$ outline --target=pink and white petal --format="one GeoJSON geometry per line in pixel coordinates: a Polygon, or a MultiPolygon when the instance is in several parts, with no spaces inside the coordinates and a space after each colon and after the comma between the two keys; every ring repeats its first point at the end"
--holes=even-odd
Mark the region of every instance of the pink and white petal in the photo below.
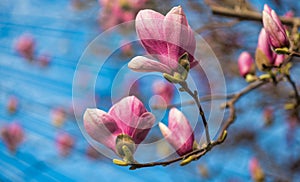
{"type": "Polygon", "coordinates": [[[172,71],[168,66],[161,63],[157,61],[141,56],[136,56],[138,57],[134,57],[128,64],[128,67],[133,70],[139,72],[158,72],[171,74],[172,72],[172,71]]]}
{"type": "Polygon", "coordinates": [[[164,124],[160,122],[159,121],[159,125],[158,123],[160,129],[163,136],[168,140],[168,139],[171,135],[171,132],[169,128],[164,124]]]}
{"type": "Polygon", "coordinates": [[[138,120],[143,113],[147,112],[147,111],[143,104],[139,99],[134,96],[129,96],[122,99],[118,102],[113,105],[109,111],[109,115],[113,117],[119,127],[122,131],[124,133],[128,135],[132,136],[134,129],[138,124],[138,120]]]}
{"type": "Polygon", "coordinates": [[[135,22],[136,24],[136,30],[139,38],[146,51],[151,55],[167,55],[167,45],[164,41],[163,26],[163,22],[164,16],[161,14],[152,10],[146,9],[147,10],[142,10],[137,14],[135,22]]]}
{"type": "Polygon", "coordinates": [[[169,113],[168,126],[174,135],[177,135],[178,141],[177,141],[180,146],[186,145],[186,148],[188,148],[192,149],[193,144],[194,140],[194,136],[193,131],[188,121],[181,111],[175,108],[172,108],[169,113]]]}
{"type": "Polygon", "coordinates": [[[140,144],[146,137],[155,122],[155,117],[152,113],[148,112],[144,112],[139,118],[137,124],[138,125],[133,128],[134,129],[131,136],[136,144],[140,144]]]}
{"type": "Polygon", "coordinates": [[[117,135],[121,133],[121,131],[118,127],[115,120],[105,112],[101,110],[97,109],[87,109],[84,114],[84,126],[88,134],[95,140],[106,146],[114,151],[115,151],[115,144],[117,135]]]}
{"type": "MultiPolygon", "coordinates": [[[[190,55],[194,54],[196,44],[193,30],[189,27],[186,17],[181,7],[175,7],[166,15],[163,26],[164,30],[165,38],[168,44],[168,55],[170,59],[168,60],[170,60],[169,64],[172,69],[176,69],[178,65],[178,58],[187,51],[190,55]],[[176,8],[178,10],[173,10],[176,8]]],[[[192,56],[190,56],[190,61],[193,61],[192,56]]]]}

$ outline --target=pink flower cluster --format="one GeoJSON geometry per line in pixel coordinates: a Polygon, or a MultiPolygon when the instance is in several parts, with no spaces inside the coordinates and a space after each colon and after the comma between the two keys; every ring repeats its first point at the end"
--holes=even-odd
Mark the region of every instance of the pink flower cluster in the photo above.
{"type": "MultiPolygon", "coordinates": [[[[255,58],[256,64],[259,70],[264,71],[269,70],[274,67],[280,67],[284,61],[286,56],[283,54],[276,53],[275,50],[279,48],[289,48],[290,45],[286,29],[281,22],[277,14],[265,3],[263,13],[263,24],[264,26],[261,30],[259,35],[255,58]]],[[[255,70],[253,63],[253,59],[249,53],[243,52],[240,56],[238,61],[240,74],[245,77],[248,74],[253,74],[255,70]]],[[[291,16],[289,13],[285,16],[291,16]]]]}
{"type": "Polygon", "coordinates": [[[42,53],[38,56],[36,58],[34,54],[35,52],[36,46],[36,42],[34,37],[33,36],[33,35],[26,33],[25,33],[19,37],[16,41],[14,47],[16,52],[21,56],[30,62],[36,59],[36,60],[40,66],[44,67],[48,66],[51,60],[50,57],[50,55],[46,53],[42,53]]]}
{"type": "Polygon", "coordinates": [[[1,136],[4,142],[11,153],[15,153],[17,148],[22,142],[24,138],[24,133],[22,128],[20,124],[13,122],[15,123],[12,123],[3,127],[1,130],[1,136]]]}
{"type": "Polygon", "coordinates": [[[133,20],[134,19],[136,14],[139,10],[145,6],[145,3],[149,0],[99,0],[99,3],[102,9],[100,10],[99,15],[99,21],[103,29],[107,29],[124,22],[133,20]]]}

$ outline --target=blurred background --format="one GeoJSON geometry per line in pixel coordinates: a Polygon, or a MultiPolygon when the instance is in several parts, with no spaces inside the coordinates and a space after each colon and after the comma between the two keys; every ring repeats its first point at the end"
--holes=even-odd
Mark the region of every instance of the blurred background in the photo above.
{"type": "MultiPolygon", "coordinates": [[[[288,84],[282,82],[276,86],[268,85],[256,90],[240,100],[237,104],[238,117],[228,132],[228,136],[224,144],[215,148],[199,160],[183,167],[175,164],[165,167],[144,168],[133,171],[114,165],[111,160],[90,146],[80,130],[80,119],[85,108],[95,102],[97,107],[107,111],[113,103],[122,97],[122,90],[127,90],[130,95],[135,95],[143,101],[148,109],[159,115],[159,120],[166,123],[168,111],[158,111],[150,107],[161,102],[152,98],[154,94],[166,97],[161,93],[168,92],[169,103],[178,103],[180,94],[174,86],[167,86],[160,75],[153,75],[135,80],[133,76],[127,76],[115,89],[121,92],[112,91],[114,79],[122,68],[135,56],[145,54],[138,41],[127,42],[137,36],[134,27],[125,27],[111,32],[106,44],[100,44],[96,41],[92,42],[98,35],[123,22],[134,20],[136,13],[141,9],[149,8],[165,14],[174,6],[181,5],[186,13],[190,25],[211,47],[222,67],[226,81],[226,91],[231,94],[248,85],[238,73],[237,58],[242,51],[248,51],[254,56],[258,36],[262,22],[244,21],[212,15],[209,4],[233,8],[239,1],[227,0],[189,0],[185,1],[171,0],[111,0],[0,0],[0,88],[0,126],[1,130],[0,151],[0,181],[164,181],[251,181],[251,169],[255,168],[263,171],[268,181],[300,181],[300,154],[299,115],[298,111],[291,112],[284,110],[284,104],[289,101],[292,90],[288,84]],[[74,112],[72,101],[73,81],[79,59],[84,62],[80,75],[75,80],[81,90],[90,89],[93,73],[89,70],[94,70],[98,75],[93,93],[95,97],[75,95],[82,107],[78,106],[82,112],[74,112]],[[103,64],[100,70],[92,69],[95,62],[103,64]],[[115,50],[105,61],[103,55],[107,54],[106,50],[115,50]]],[[[267,2],[280,16],[292,11],[293,16],[300,16],[300,3],[290,0],[252,0],[242,6],[260,13],[267,2]]],[[[192,78],[197,81],[196,86],[201,97],[211,93],[210,86],[203,71],[201,68],[191,71],[192,78]]],[[[156,145],[140,158],[150,155],[160,156],[172,149],[167,145],[156,145]]],[[[145,142],[156,141],[162,137],[156,125],[145,142]]],[[[295,64],[292,70],[292,77],[298,85],[299,65],[295,64]]],[[[203,105],[207,115],[213,115],[208,102],[203,105]]],[[[192,121],[192,109],[186,109],[186,116],[192,121]]],[[[197,130],[202,131],[200,124],[197,130]]]]}

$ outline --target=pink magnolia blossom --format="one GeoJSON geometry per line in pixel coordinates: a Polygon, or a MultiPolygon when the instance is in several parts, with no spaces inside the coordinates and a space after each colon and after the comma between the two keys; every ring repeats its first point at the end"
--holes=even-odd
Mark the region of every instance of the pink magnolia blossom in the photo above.
{"type": "Polygon", "coordinates": [[[34,56],[35,42],[33,36],[29,34],[22,34],[18,39],[15,45],[15,50],[23,57],[28,60],[33,60],[34,56]]]}
{"type": "Polygon", "coordinates": [[[179,67],[179,59],[183,54],[187,52],[189,56],[188,59],[190,63],[191,67],[198,63],[193,56],[195,49],[196,44],[195,37],[193,31],[189,25],[184,12],[182,8],[179,6],[170,10],[165,16],[155,11],[147,9],[146,10],[142,10],[137,14],[135,22],[136,24],[136,30],[139,38],[143,46],[149,55],[150,55],[157,60],[155,60],[142,56],[138,56],[134,58],[129,62],[128,67],[135,71],[144,72],[159,72],[171,74],[178,71],[179,67]]]}
{"type": "Polygon", "coordinates": [[[131,137],[132,141],[137,145],[141,143],[144,140],[155,121],[155,118],[153,114],[147,111],[143,104],[139,99],[134,96],[129,96],[124,98],[112,106],[108,113],[104,111],[97,109],[87,109],[84,114],[84,126],[88,134],[95,140],[101,143],[117,153],[116,144],[116,140],[118,136],[124,134],[131,137]]]}
{"type": "Polygon", "coordinates": [[[272,51],[268,40],[268,36],[264,28],[262,28],[260,33],[259,35],[257,49],[261,50],[264,55],[265,55],[271,65],[272,64],[274,63],[273,55],[273,52],[272,51]]]}
{"type": "Polygon", "coordinates": [[[57,136],[56,140],[56,144],[58,151],[61,156],[66,156],[70,154],[70,152],[74,145],[74,140],[71,135],[70,135],[67,133],[59,133],[57,136]]]}
{"type": "Polygon", "coordinates": [[[39,55],[37,59],[38,62],[40,66],[45,67],[47,67],[50,63],[50,56],[49,55],[44,53],[44,54],[39,55]]]}
{"type": "Polygon", "coordinates": [[[24,133],[22,128],[19,124],[15,123],[12,123],[8,125],[3,127],[1,131],[1,135],[3,140],[10,152],[14,153],[15,152],[17,148],[23,140],[24,138],[24,133]]]}
{"type": "Polygon", "coordinates": [[[257,158],[252,158],[249,162],[249,169],[251,176],[253,180],[253,181],[257,182],[264,181],[264,174],[262,169],[257,158]]]}
{"type": "Polygon", "coordinates": [[[158,123],[161,131],[163,135],[173,148],[175,148],[176,152],[181,156],[186,154],[192,151],[193,150],[194,138],[194,134],[192,129],[188,121],[181,111],[175,108],[173,108],[170,110],[168,122],[168,127],[162,123],[158,123]]]}
{"type": "Polygon", "coordinates": [[[254,61],[251,55],[249,54],[251,53],[246,52],[242,52],[239,57],[238,62],[239,69],[240,75],[244,77],[248,74],[253,74],[255,72],[254,61]]]}
{"type": "MultiPolygon", "coordinates": [[[[152,86],[152,91],[153,89],[154,94],[161,96],[163,99],[165,104],[170,104],[171,100],[173,99],[174,93],[174,88],[173,84],[168,83],[170,82],[161,81],[163,80],[158,80],[154,82],[152,86]]],[[[159,102],[158,104],[160,104],[159,102]]]]}
{"type": "Polygon", "coordinates": [[[133,20],[137,12],[143,7],[144,7],[147,0],[99,0],[99,4],[102,8],[100,12],[99,13],[99,21],[102,27],[102,28],[106,29],[116,25],[124,22],[133,20]]]}
{"type": "Polygon", "coordinates": [[[62,108],[56,108],[52,110],[51,113],[52,124],[57,127],[61,127],[64,123],[66,120],[66,111],[62,108]]]}
{"type": "Polygon", "coordinates": [[[284,27],[275,11],[270,8],[267,4],[264,5],[263,16],[263,24],[266,31],[269,39],[269,43],[271,44],[273,48],[276,48],[289,47],[289,40],[284,27]]]}
{"type": "Polygon", "coordinates": [[[10,114],[14,114],[17,110],[19,103],[18,98],[14,96],[10,96],[8,101],[7,104],[7,109],[10,114]]]}

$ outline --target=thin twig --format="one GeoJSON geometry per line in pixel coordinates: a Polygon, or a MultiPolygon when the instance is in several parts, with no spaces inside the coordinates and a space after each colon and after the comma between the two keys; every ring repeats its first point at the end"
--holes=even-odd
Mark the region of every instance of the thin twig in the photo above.
{"type": "Polygon", "coordinates": [[[294,95],[296,100],[296,104],[295,108],[297,108],[300,104],[300,98],[298,90],[296,85],[295,82],[294,82],[289,74],[285,74],[285,78],[286,77],[288,81],[291,85],[294,91],[294,95]]]}
{"type": "Polygon", "coordinates": [[[205,130],[207,144],[211,143],[210,142],[210,138],[208,126],[204,111],[203,110],[203,109],[200,102],[197,91],[192,92],[189,88],[186,82],[184,82],[180,83],[180,84],[185,91],[193,98],[196,103],[197,106],[199,110],[205,130]]]}

